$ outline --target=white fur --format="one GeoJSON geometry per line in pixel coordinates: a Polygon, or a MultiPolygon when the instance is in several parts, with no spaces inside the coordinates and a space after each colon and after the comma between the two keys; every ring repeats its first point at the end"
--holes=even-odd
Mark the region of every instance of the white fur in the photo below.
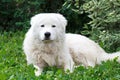
{"type": "Polygon", "coordinates": [[[28,64],[33,64],[36,69],[35,74],[37,76],[39,76],[43,70],[44,67],[47,66],[54,66],[63,67],[66,72],[67,68],[71,72],[73,71],[74,67],[74,62],[76,66],[77,65],[83,64],[85,66],[95,66],[95,64],[99,64],[102,62],[100,61],[105,61],[109,59],[113,59],[118,56],[118,60],[120,63],[120,52],[112,54],[108,54],[97,44],[93,41],[84,36],[76,34],[65,34],[66,24],[67,26],[67,21],[61,14],[51,13],[46,13],[44,14],[39,14],[32,17],[30,22],[31,26],[29,30],[26,35],[23,45],[23,49],[25,53],[27,60],[28,64]],[[48,40],[45,39],[45,33],[48,32],[51,34],[48,40]],[[54,25],[57,27],[52,27],[52,25],[54,25]],[[44,27],[41,27],[41,25],[44,25],[44,27]]]}
{"type": "Polygon", "coordinates": [[[49,14],[39,14],[32,17],[31,22],[31,27],[27,33],[23,44],[24,45],[23,48],[26,55],[27,60],[28,64],[33,64],[37,71],[35,71],[36,76],[39,76],[41,73],[44,67],[48,65],[49,66],[54,66],[63,67],[65,71],[68,69],[72,72],[74,67],[74,63],[68,49],[66,45],[65,38],[65,28],[67,24],[67,21],[62,15],[58,14],[51,13],[49,14]],[[47,32],[51,33],[49,40],[45,40],[45,33],[47,32]],[[57,27],[52,27],[52,25],[54,25],[57,27]],[[41,25],[44,25],[44,27],[41,27],[41,25]]]}
{"type": "Polygon", "coordinates": [[[120,52],[115,53],[111,54],[106,53],[98,44],[84,36],[76,34],[66,34],[66,38],[67,42],[66,40],[67,43],[66,43],[69,49],[73,59],[76,64],[77,65],[81,64],[87,67],[87,66],[91,66],[93,67],[97,64],[101,64],[102,61],[111,60],[115,58],[116,57],[118,57],[118,62],[120,62],[120,52]]]}

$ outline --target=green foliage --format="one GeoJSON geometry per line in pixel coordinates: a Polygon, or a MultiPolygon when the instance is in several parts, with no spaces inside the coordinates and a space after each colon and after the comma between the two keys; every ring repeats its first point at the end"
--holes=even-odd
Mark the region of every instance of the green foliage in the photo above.
{"type": "Polygon", "coordinates": [[[0,3],[0,7],[1,5],[0,10],[0,18],[1,16],[0,21],[0,25],[1,23],[0,28],[2,30],[11,30],[9,31],[23,30],[28,29],[30,25],[29,26],[30,17],[38,13],[43,12],[43,9],[45,2],[44,0],[33,0],[29,1],[25,0],[1,0],[0,3]],[[39,8],[40,7],[42,8],[39,8]]]}
{"type": "Polygon", "coordinates": [[[16,33],[10,32],[4,32],[0,33],[0,66],[0,80],[119,80],[120,78],[120,65],[116,60],[104,62],[100,65],[95,67],[95,68],[90,67],[86,69],[85,67],[81,66],[75,69],[73,73],[68,74],[64,73],[63,69],[59,69],[55,67],[49,67],[45,68],[41,76],[37,77],[34,74],[34,67],[32,65],[28,66],[27,65],[25,56],[22,50],[22,45],[25,33],[20,31],[18,32],[14,32],[16,33]]]}
{"type": "Polygon", "coordinates": [[[84,10],[88,13],[89,13],[89,17],[93,20],[88,23],[93,27],[101,27],[101,28],[103,27],[105,29],[109,29],[113,28],[114,30],[114,28],[118,29],[119,28],[120,30],[120,7],[119,9],[120,5],[120,0],[92,0],[88,2],[83,5],[84,10]]]}
{"type": "MultiPolygon", "coordinates": [[[[76,3],[69,0],[66,1],[62,0],[52,0],[54,1],[48,0],[33,0],[29,1],[23,0],[1,0],[0,3],[0,17],[1,15],[0,22],[0,29],[1,31],[5,30],[10,31],[23,30],[27,30],[29,28],[30,24],[29,25],[30,18],[34,15],[38,13],[47,12],[58,12],[63,14],[68,20],[68,24],[67,31],[73,32],[80,33],[80,31],[84,30],[82,26],[84,26],[84,24],[89,22],[89,19],[86,18],[88,18],[82,9],[81,8],[80,13],[74,11],[76,10],[73,9],[77,9],[76,4],[76,3]]],[[[82,2],[81,4],[80,2],[79,8],[83,3],[83,1],[81,0],[82,2]]]]}
{"type": "Polygon", "coordinates": [[[93,32],[94,35],[90,38],[93,38],[95,40],[96,39],[97,44],[98,42],[100,46],[104,48],[107,52],[112,52],[119,51],[120,49],[120,45],[119,47],[120,43],[120,33],[115,33],[107,31],[103,30],[105,31],[99,31],[100,34],[97,34],[97,37],[96,34],[94,33],[93,32]],[[95,38],[99,38],[97,39],[95,38]],[[98,37],[98,35],[99,35],[99,36],[98,37]]]}
{"type": "Polygon", "coordinates": [[[120,1],[118,0],[90,0],[92,1],[88,1],[83,5],[83,9],[84,9],[86,13],[89,13],[88,17],[92,19],[88,24],[91,26],[92,26],[92,28],[90,32],[92,39],[97,40],[98,43],[105,49],[109,52],[110,51],[115,51],[120,49],[120,46],[117,45],[120,45],[120,7],[119,9],[120,5],[120,1]]]}
{"type": "MultiPolygon", "coordinates": [[[[90,19],[87,15],[89,14],[85,13],[85,12],[82,7],[83,4],[85,3],[84,0],[66,0],[64,4],[63,4],[61,9],[58,11],[63,14],[64,14],[68,21],[67,32],[80,33],[82,33],[80,32],[85,30],[87,29],[83,26],[90,21],[90,19]]],[[[91,29],[90,25],[89,27],[88,25],[88,29],[91,29]]]]}

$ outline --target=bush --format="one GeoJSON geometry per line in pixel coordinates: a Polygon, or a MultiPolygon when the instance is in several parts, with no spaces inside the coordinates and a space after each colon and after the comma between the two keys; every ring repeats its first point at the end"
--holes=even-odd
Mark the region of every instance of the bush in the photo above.
{"type": "Polygon", "coordinates": [[[111,30],[112,29],[117,29],[119,28],[120,30],[120,24],[119,26],[120,22],[120,7],[119,9],[120,5],[120,1],[118,0],[92,0],[88,2],[83,5],[84,10],[88,13],[89,13],[89,17],[93,20],[88,23],[93,27],[100,27],[102,28],[111,30]]]}
{"type": "Polygon", "coordinates": [[[13,31],[20,30],[24,30],[28,29],[30,25],[29,24],[30,18],[34,15],[38,13],[47,12],[57,12],[57,8],[63,3],[62,0],[57,3],[58,0],[55,0],[53,3],[57,5],[56,6],[50,5],[52,4],[52,1],[50,0],[33,0],[29,1],[25,0],[1,0],[0,3],[0,17],[1,15],[0,20],[0,30],[3,31],[1,30],[13,31]]]}
{"type": "MultiPolygon", "coordinates": [[[[84,26],[84,24],[89,22],[87,18],[87,14],[84,13],[81,8],[80,12],[81,10],[81,13],[76,13],[74,9],[78,7],[74,6],[77,5],[71,0],[66,0],[68,1],[60,0],[33,0],[29,1],[23,0],[1,0],[0,3],[0,16],[1,14],[0,23],[1,24],[0,27],[1,32],[2,30],[13,31],[20,30],[24,30],[28,29],[30,25],[29,24],[30,18],[34,15],[38,13],[47,12],[57,12],[61,13],[66,17],[67,17],[69,23],[68,24],[67,30],[71,32],[79,32],[83,30],[82,26],[84,26]]],[[[84,3],[82,2],[79,6],[80,6],[84,3]]],[[[79,0],[81,1],[83,0],[79,0]]]]}
{"type": "Polygon", "coordinates": [[[42,9],[39,9],[39,7],[42,7],[44,3],[44,0],[38,1],[40,0],[25,1],[27,0],[1,0],[0,3],[1,8],[0,6],[0,12],[1,16],[0,21],[1,27],[0,25],[1,30],[9,30],[13,31],[18,30],[23,30],[28,28],[29,26],[29,21],[31,16],[39,12],[42,12],[42,9]]]}
{"type": "Polygon", "coordinates": [[[88,24],[91,26],[92,26],[92,32],[91,30],[92,38],[99,41],[97,42],[101,44],[100,45],[108,51],[113,51],[120,50],[120,47],[119,47],[116,45],[120,45],[120,29],[119,31],[120,27],[120,10],[119,5],[120,7],[120,1],[118,0],[92,0],[88,2],[87,2],[83,5],[83,9],[84,9],[86,13],[89,13],[88,17],[92,19],[88,24]]]}
{"type": "MultiPolygon", "coordinates": [[[[62,6],[62,7],[59,12],[63,14],[64,14],[68,21],[67,32],[80,33],[85,30],[86,30],[85,24],[89,22],[90,20],[90,19],[87,15],[89,14],[85,13],[85,12],[82,7],[83,4],[85,3],[84,0],[67,0],[62,6]]],[[[91,26],[87,27],[87,29],[91,29],[90,28],[90,27],[91,26]]],[[[85,35],[87,35],[86,33],[85,35]]]]}

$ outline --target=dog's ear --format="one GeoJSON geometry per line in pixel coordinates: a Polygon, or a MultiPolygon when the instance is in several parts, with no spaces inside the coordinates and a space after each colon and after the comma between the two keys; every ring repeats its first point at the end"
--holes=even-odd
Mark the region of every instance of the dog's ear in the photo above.
{"type": "Polygon", "coordinates": [[[57,18],[58,18],[62,25],[62,26],[66,27],[67,25],[67,20],[63,15],[59,14],[58,14],[57,18]]]}
{"type": "Polygon", "coordinates": [[[30,21],[30,25],[32,26],[36,24],[38,22],[38,18],[40,21],[40,18],[41,14],[36,14],[38,15],[33,16],[30,21]]]}
{"type": "Polygon", "coordinates": [[[35,16],[33,16],[30,21],[30,24],[31,26],[35,24],[34,20],[35,22],[35,16]]]}

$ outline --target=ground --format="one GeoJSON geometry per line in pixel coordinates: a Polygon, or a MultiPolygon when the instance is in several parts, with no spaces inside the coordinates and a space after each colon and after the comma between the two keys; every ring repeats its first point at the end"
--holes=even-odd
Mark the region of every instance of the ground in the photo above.
{"type": "Polygon", "coordinates": [[[41,76],[37,77],[34,74],[34,67],[32,65],[28,66],[27,65],[25,58],[25,56],[22,50],[22,44],[24,37],[25,32],[21,31],[17,31],[19,32],[1,32],[0,35],[0,80],[120,80],[120,64],[116,62],[116,60],[104,62],[100,65],[96,65],[95,68],[90,67],[86,69],[85,67],[81,66],[77,68],[76,68],[74,72],[69,74],[64,73],[64,71],[55,67],[47,67],[43,72],[41,76]]]}

